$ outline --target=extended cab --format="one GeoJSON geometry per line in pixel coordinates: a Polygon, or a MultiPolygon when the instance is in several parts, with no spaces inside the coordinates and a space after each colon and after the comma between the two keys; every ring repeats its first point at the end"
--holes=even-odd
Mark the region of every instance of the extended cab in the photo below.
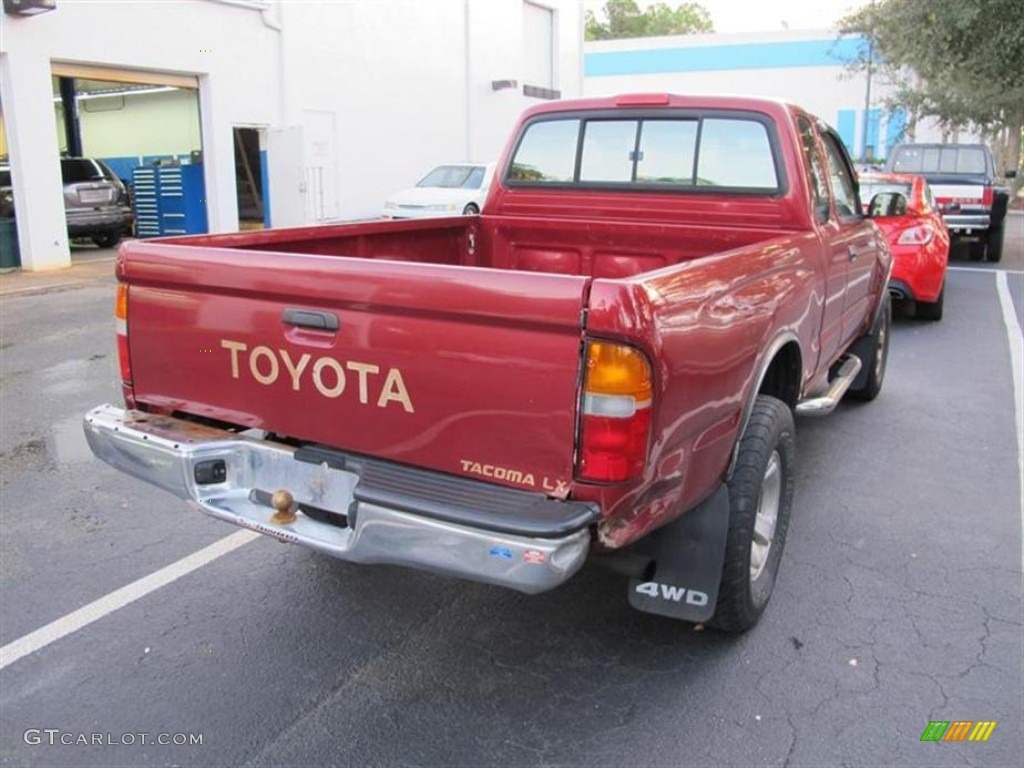
{"type": "MultiPolygon", "coordinates": [[[[970,242],[970,257],[975,260],[986,259],[993,262],[1001,261],[1004,235],[1003,226],[1009,200],[1009,190],[1001,184],[996,172],[992,154],[987,146],[980,144],[900,144],[893,148],[887,161],[886,171],[919,175],[927,180],[943,214],[943,218],[952,236],[970,242]]],[[[1014,178],[1017,171],[1011,170],[1002,174],[1006,178],[1014,178]]]]}
{"type": "Polygon", "coordinates": [[[740,632],[757,621],[772,591],[785,541],[795,482],[794,413],[828,414],[847,391],[870,401],[883,385],[889,342],[889,249],[863,211],[850,161],[836,133],[794,105],[756,99],[633,95],[546,104],[526,112],[504,152],[482,214],[454,219],[373,222],[132,242],[120,249],[116,311],[124,408],[104,404],[85,415],[84,428],[95,455],[126,472],[175,493],[216,518],[350,561],[399,564],[536,593],[564,583],[590,557],[631,576],[628,599],[642,610],[740,632]]]}

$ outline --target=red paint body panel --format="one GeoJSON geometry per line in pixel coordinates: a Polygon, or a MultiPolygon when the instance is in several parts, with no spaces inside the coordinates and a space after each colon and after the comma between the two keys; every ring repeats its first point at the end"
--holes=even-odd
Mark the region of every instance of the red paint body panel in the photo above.
{"type": "Polygon", "coordinates": [[[756,112],[775,126],[777,162],[786,180],[778,194],[739,195],[716,191],[510,188],[502,182],[516,136],[508,144],[482,215],[453,220],[383,221],[127,243],[120,252],[119,276],[131,284],[128,331],[135,401],[140,407],[190,413],[421,467],[481,479],[472,462],[515,471],[496,483],[548,491],[565,482],[571,497],[598,502],[604,516],[597,535],[601,547],[620,548],[684,513],[711,493],[725,476],[744,416],[771,356],[785,342],[800,350],[800,393],[820,385],[829,367],[869,324],[889,270],[888,249],[872,246],[858,301],[847,304],[845,260],[834,255],[854,239],[874,245],[876,229],[867,219],[821,226],[812,214],[809,174],[795,126],[798,108],[767,100],[668,96],[663,99],[589,100],[548,104],[526,112],[523,121],[545,112],[637,109],[756,112]],[[640,348],[652,362],[654,385],[649,456],[640,480],[603,486],[574,480],[583,342],[585,338],[607,339],[640,348]],[[334,313],[341,324],[337,332],[292,328],[281,321],[288,308],[334,313]],[[390,370],[399,370],[403,392],[384,386],[390,370]],[[338,368],[347,378],[339,393],[338,368]]]}

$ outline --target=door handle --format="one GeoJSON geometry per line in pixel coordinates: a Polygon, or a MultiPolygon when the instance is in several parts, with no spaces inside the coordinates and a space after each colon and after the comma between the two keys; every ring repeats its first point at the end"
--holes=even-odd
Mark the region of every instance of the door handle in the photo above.
{"type": "Polygon", "coordinates": [[[282,322],[287,325],[320,330],[338,331],[340,325],[338,317],[333,313],[315,310],[292,308],[287,308],[282,313],[282,322]]]}

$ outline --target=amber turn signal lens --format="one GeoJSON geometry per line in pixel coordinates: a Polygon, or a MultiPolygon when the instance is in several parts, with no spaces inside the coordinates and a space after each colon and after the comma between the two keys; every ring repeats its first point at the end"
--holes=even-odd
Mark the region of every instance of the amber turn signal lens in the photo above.
{"type": "Polygon", "coordinates": [[[116,295],[115,314],[116,319],[121,320],[127,320],[128,293],[128,285],[125,283],[118,283],[116,295]]]}
{"type": "Polygon", "coordinates": [[[639,351],[627,346],[607,342],[591,341],[587,347],[587,366],[585,382],[585,391],[589,394],[616,395],[631,395],[639,404],[651,400],[652,387],[650,366],[645,356],[639,351]]]}

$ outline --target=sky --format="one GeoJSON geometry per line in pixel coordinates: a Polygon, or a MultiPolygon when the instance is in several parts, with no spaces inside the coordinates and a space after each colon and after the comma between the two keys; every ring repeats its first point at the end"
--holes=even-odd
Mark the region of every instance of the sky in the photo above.
{"type": "MultiPolygon", "coordinates": [[[[723,33],[778,31],[785,28],[783,21],[791,30],[833,28],[837,21],[849,11],[867,4],[869,0],[694,0],[708,10],[712,18],[716,32],[723,33]]],[[[601,18],[600,9],[604,4],[604,0],[585,0],[585,7],[594,11],[601,18]]],[[[661,0],[674,9],[685,0],[661,0]]],[[[651,3],[646,0],[637,0],[640,6],[645,7],[651,3]]]]}

